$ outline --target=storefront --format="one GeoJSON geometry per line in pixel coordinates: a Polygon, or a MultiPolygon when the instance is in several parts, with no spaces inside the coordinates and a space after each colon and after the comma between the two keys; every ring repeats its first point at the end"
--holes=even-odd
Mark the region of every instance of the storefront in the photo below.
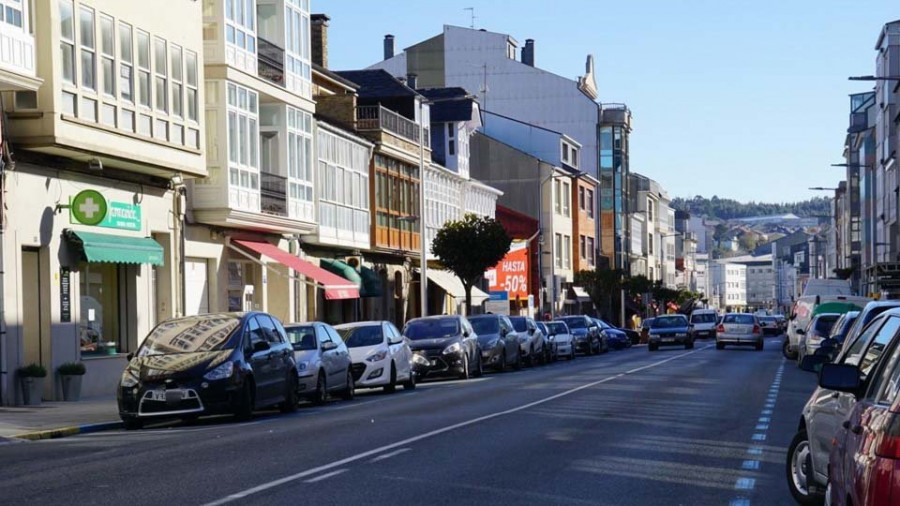
{"type": "Polygon", "coordinates": [[[81,396],[112,395],[126,363],[126,355],[134,351],[157,322],[174,315],[178,268],[174,193],[166,186],[121,181],[20,162],[6,178],[7,197],[6,226],[3,243],[4,271],[3,283],[7,336],[1,347],[4,373],[0,387],[3,405],[22,402],[14,371],[27,364],[41,364],[48,372],[43,398],[51,401],[62,398],[56,369],[63,363],[81,361],[86,367],[81,396]]]}

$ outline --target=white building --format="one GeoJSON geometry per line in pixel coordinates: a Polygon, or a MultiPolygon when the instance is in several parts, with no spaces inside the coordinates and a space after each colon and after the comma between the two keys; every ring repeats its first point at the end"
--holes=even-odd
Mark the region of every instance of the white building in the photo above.
{"type": "Polygon", "coordinates": [[[743,264],[746,268],[746,301],[749,310],[766,309],[773,309],[776,305],[775,297],[777,280],[775,270],[772,263],[772,254],[767,255],[730,257],[727,261],[733,264],[743,264]]]}
{"type": "Polygon", "coordinates": [[[727,311],[742,311],[747,305],[746,274],[746,266],[742,264],[736,264],[720,260],[711,265],[711,269],[713,292],[713,297],[717,299],[719,309],[727,311]]]}

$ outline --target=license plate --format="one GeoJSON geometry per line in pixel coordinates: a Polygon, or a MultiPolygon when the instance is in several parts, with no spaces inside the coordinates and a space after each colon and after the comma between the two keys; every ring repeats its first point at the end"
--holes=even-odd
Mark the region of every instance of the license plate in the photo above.
{"type": "Polygon", "coordinates": [[[432,366],[432,367],[437,365],[437,361],[435,360],[430,360],[430,366],[432,366]]]}
{"type": "Polygon", "coordinates": [[[154,390],[150,391],[150,399],[154,401],[173,403],[177,403],[182,401],[184,397],[184,392],[179,389],[173,389],[171,390],[154,390]]]}
{"type": "Polygon", "coordinates": [[[149,392],[150,396],[150,399],[154,401],[160,401],[164,402],[166,399],[166,391],[164,390],[153,390],[149,392]]]}
{"type": "Polygon", "coordinates": [[[673,338],[663,338],[662,341],[668,343],[673,342],[676,340],[673,338]]]}

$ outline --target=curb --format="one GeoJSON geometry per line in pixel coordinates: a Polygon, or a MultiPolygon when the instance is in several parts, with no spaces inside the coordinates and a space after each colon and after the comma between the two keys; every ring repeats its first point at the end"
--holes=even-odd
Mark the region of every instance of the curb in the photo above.
{"type": "Polygon", "coordinates": [[[13,438],[33,441],[47,439],[56,439],[74,435],[91,433],[117,429],[123,426],[122,421],[116,421],[112,422],[105,422],[64,427],[18,434],[9,437],[13,438]]]}

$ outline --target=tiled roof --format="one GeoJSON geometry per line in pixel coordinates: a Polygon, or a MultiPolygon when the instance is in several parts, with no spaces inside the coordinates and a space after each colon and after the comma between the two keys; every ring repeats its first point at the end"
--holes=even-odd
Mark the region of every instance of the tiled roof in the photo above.
{"type": "Polygon", "coordinates": [[[414,97],[417,95],[416,91],[402,83],[385,70],[376,69],[369,70],[338,71],[334,73],[347,80],[359,85],[358,94],[359,98],[385,98],[414,97]]]}

